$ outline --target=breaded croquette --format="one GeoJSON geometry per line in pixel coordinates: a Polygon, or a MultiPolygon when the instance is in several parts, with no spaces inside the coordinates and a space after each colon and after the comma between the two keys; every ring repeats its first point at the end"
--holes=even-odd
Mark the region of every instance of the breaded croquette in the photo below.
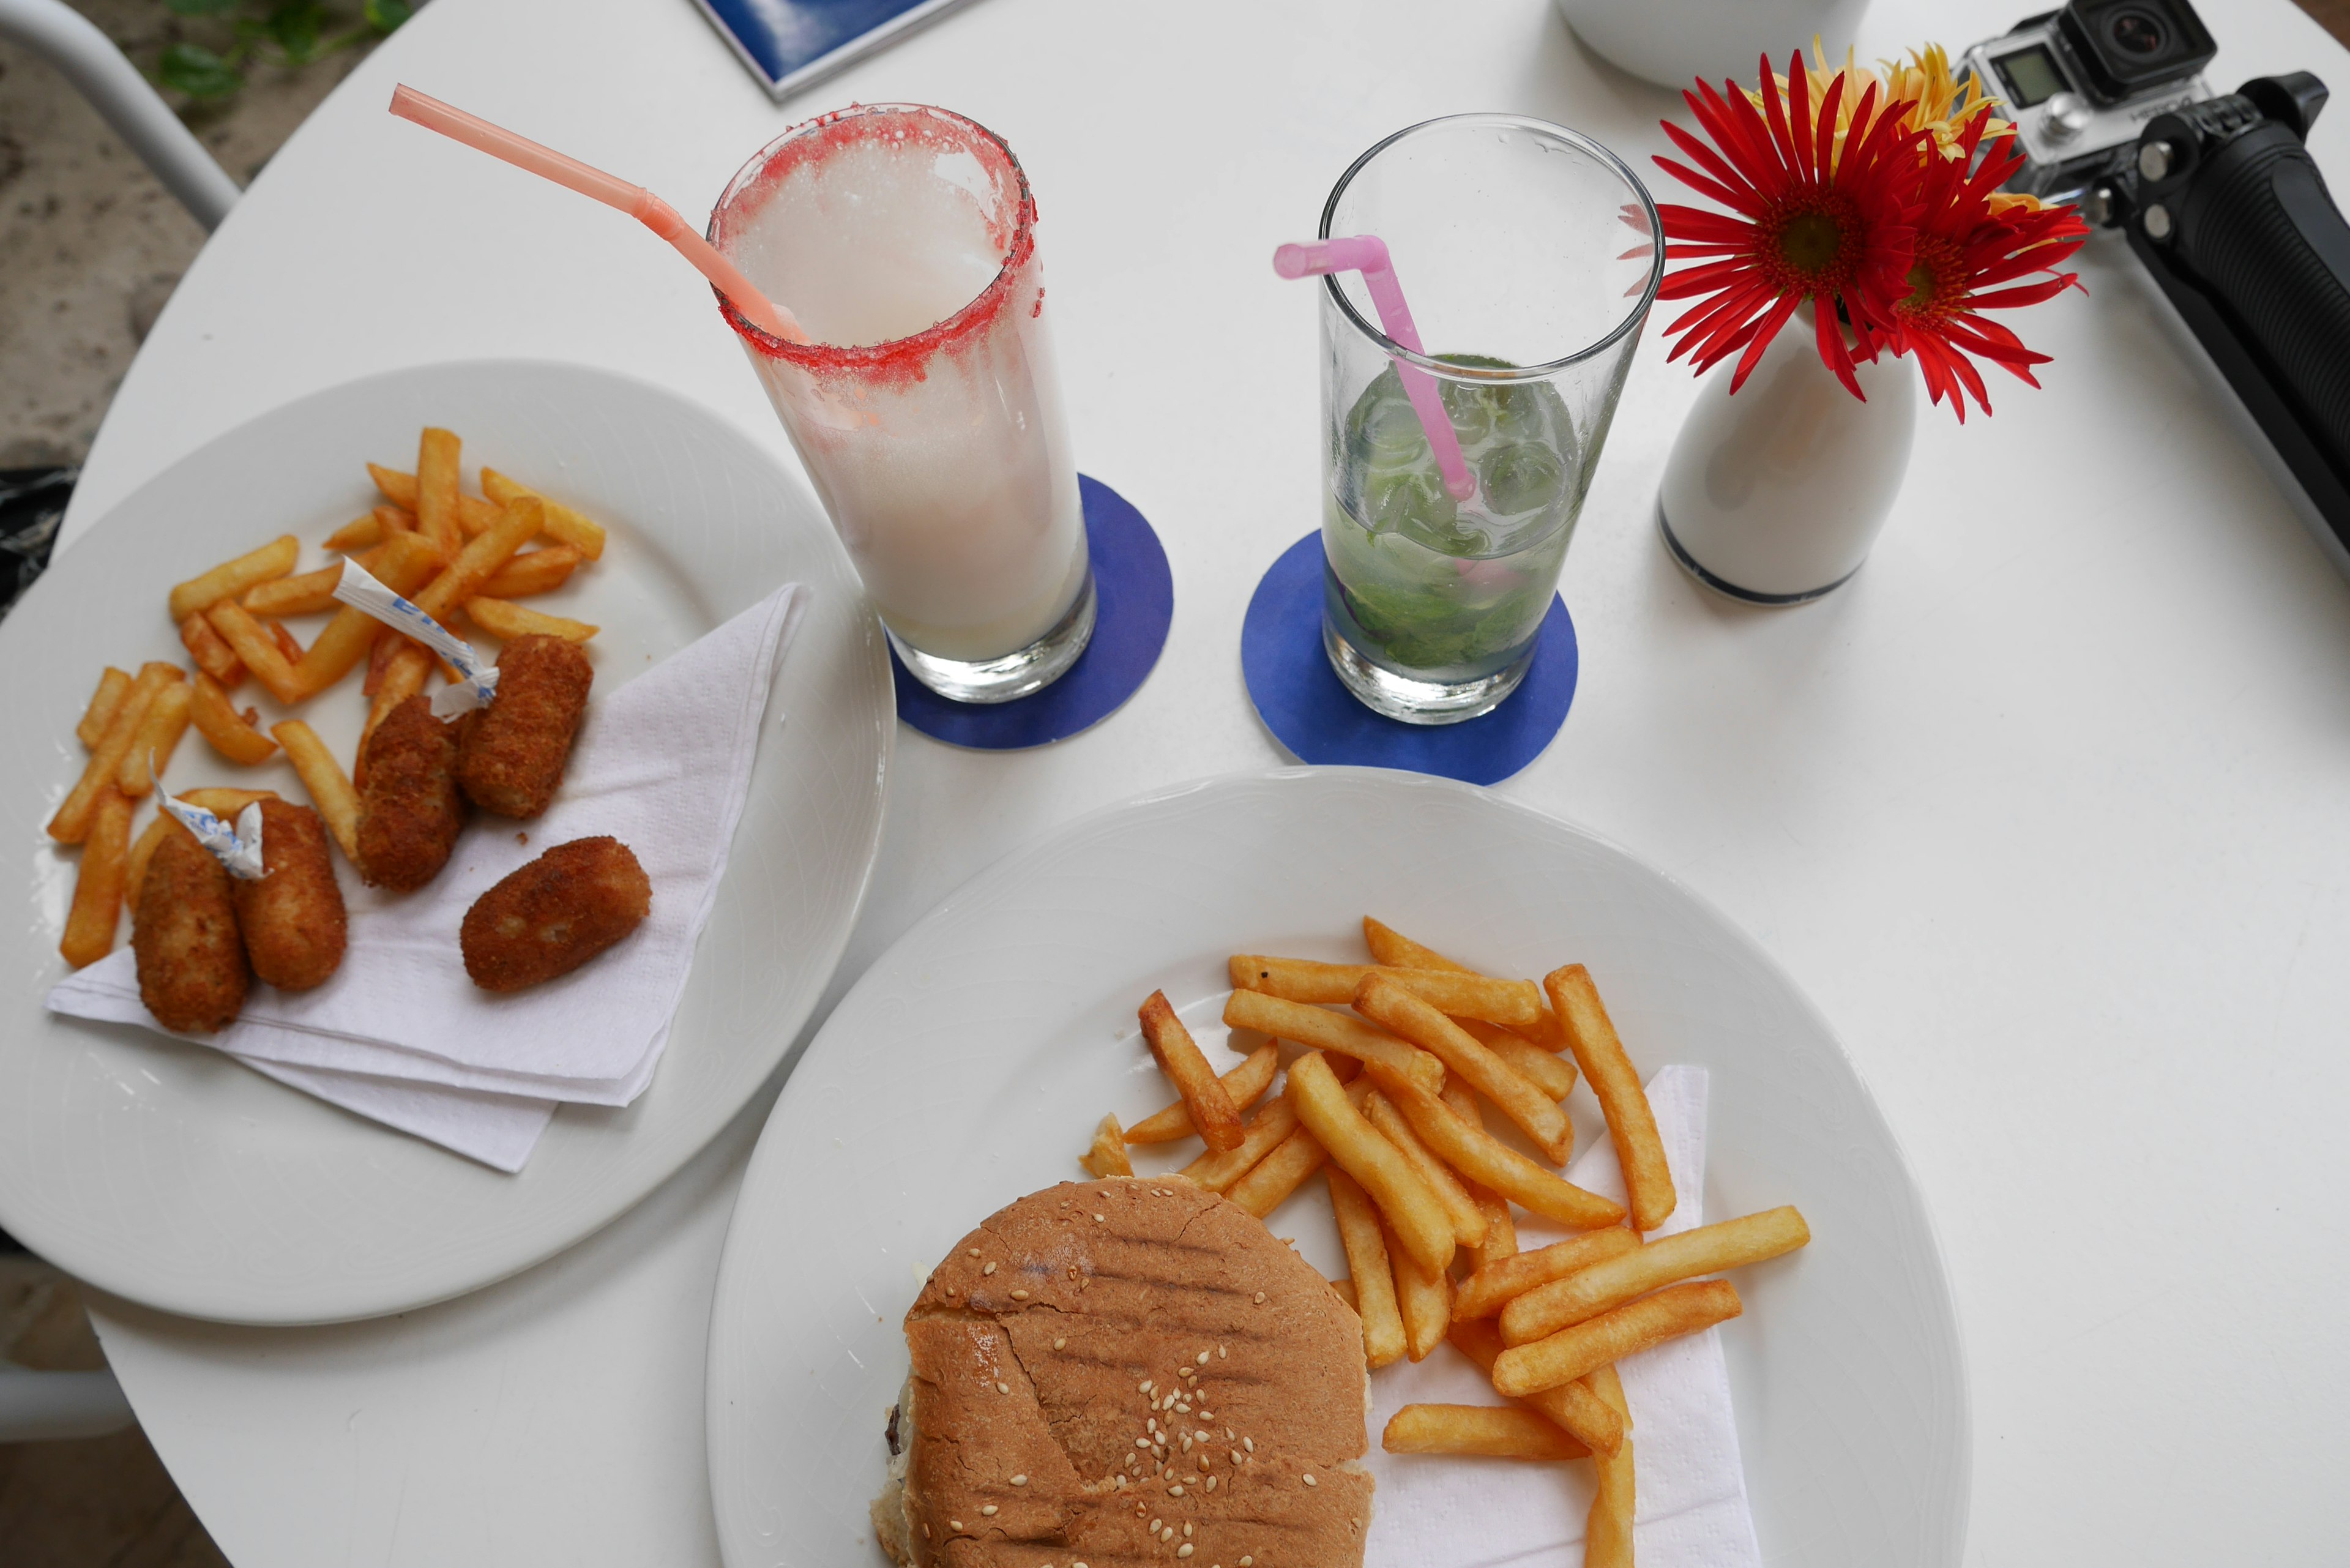
{"type": "Polygon", "coordinates": [[[164,834],[146,868],[134,916],[132,942],[142,1002],[166,1029],[210,1034],[235,1019],[249,987],[249,970],[234,906],[230,873],[192,835],[177,827],[164,834]]]}
{"type": "Polygon", "coordinates": [[[458,747],[457,727],[433,717],[429,698],[418,693],[395,705],[368,739],[364,753],[364,784],[360,787],[357,862],[367,882],[400,891],[414,890],[431,881],[447,862],[463,822],[463,805],[452,773],[458,747]]]}
{"type": "Polygon", "coordinates": [[[627,937],[650,913],[650,883],[632,852],[616,838],[597,836],[554,846],[492,887],[469,909],[461,927],[461,945],[467,971],[478,986],[493,992],[512,992],[568,973],[627,937]]]}
{"type": "Polygon", "coordinates": [[[318,814],[309,807],[281,800],[261,801],[264,877],[233,883],[233,899],[252,970],[261,981],[283,990],[305,990],[321,984],[335,972],[344,955],[347,933],[346,908],[329,855],[328,836],[318,814]]]}
{"type": "Polygon", "coordinates": [[[576,643],[551,636],[525,635],[505,644],[497,659],[498,680],[492,701],[464,732],[456,774],[467,795],[483,810],[515,818],[535,817],[545,810],[556,793],[586,706],[594,673],[586,655],[576,643]]]}

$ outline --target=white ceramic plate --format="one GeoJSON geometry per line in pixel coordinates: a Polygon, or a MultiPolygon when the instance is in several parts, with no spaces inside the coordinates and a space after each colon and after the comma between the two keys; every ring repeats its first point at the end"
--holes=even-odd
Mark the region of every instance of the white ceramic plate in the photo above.
{"type": "MultiPolygon", "coordinates": [[[[795,474],[719,418],[648,383],[570,365],[494,361],[421,367],[353,382],[276,409],[172,466],[76,543],[0,627],[0,734],[23,738],[0,750],[0,833],[18,847],[23,906],[0,936],[0,958],[17,977],[0,1017],[0,1225],[68,1272],[115,1293],[171,1312],[245,1323],[333,1322],[412,1308],[489,1283],[555,1253],[625,1210],[704,1146],[771,1075],[822,995],[859,908],[878,844],[895,715],[886,644],[822,510],[795,474]],[[56,950],[77,856],[48,849],[42,826],[83,765],[72,732],[101,667],[185,658],[162,607],[168,587],[283,531],[302,538],[308,564],[326,534],[375,503],[363,461],[411,469],[419,428],[430,422],[461,433],[468,486],[484,460],[586,509],[612,531],[604,559],[543,603],[604,626],[593,648],[601,691],[674,651],[789,579],[811,585],[813,603],[781,673],[730,867],[655,1081],[629,1109],[561,1108],[523,1173],[507,1177],[281,1086],[213,1052],[132,1028],[52,1018],[41,1000],[64,970],[56,950]]],[[[191,732],[166,777],[175,788],[249,779],[303,799],[289,766],[231,771],[191,732]]],[[[355,679],[303,711],[338,754],[348,759],[365,710],[355,679]]],[[[248,683],[238,702],[268,703],[248,683]]]]}
{"type": "MultiPolygon", "coordinates": [[[[1688,889],[1585,832],[1463,785],[1395,773],[1327,768],[1191,785],[1095,815],[986,871],[920,923],[859,980],[800,1061],[770,1117],[735,1205],[714,1302],[705,1397],[713,1507],[728,1568],[881,1563],[866,1511],[884,1475],[883,1417],[907,1370],[900,1320],[931,1267],[969,1228],[1015,1197],[1080,1175],[1075,1161],[1105,1110],[1130,1122],[1169,1097],[1135,1038],[1137,1002],[1161,987],[1209,1044],[1235,949],[1361,960],[1358,919],[1371,912],[1448,951],[1521,974],[1586,961],[1643,1067],[1694,1062],[1712,1070],[1707,1215],[1800,1201],[1816,1239],[1796,1260],[1740,1279],[1749,1310],[1723,1331],[1764,1560],[1814,1568],[1949,1568],[1960,1560],[1968,1495],[1969,1418],[1953,1306],[1924,1204],[1887,1127],[1825,1022],[1761,949],[1688,889]]],[[[1344,1270],[1326,1205],[1295,1200],[1274,1220],[1326,1274],[1344,1270]]]]}

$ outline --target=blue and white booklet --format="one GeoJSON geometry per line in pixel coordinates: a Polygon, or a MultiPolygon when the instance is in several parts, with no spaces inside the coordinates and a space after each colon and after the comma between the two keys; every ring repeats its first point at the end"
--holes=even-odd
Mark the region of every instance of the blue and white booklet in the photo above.
{"type": "Polygon", "coordinates": [[[743,61],[777,100],[824,78],[964,3],[968,0],[694,0],[743,61]]]}

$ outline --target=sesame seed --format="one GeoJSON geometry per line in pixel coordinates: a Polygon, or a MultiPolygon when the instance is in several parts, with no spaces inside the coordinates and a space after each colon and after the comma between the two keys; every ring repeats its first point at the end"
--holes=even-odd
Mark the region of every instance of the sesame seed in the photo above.
{"type": "Polygon", "coordinates": [[[1106,1222],[1106,1216],[1101,1213],[1096,1213],[1092,1216],[1097,1222],[1106,1222]]]}
{"type": "Polygon", "coordinates": [[[1008,1395],[1009,1391],[1008,1383],[998,1381],[995,1386],[1000,1395],[1008,1395]]]}
{"type": "Polygon", "coordinates": [[[1310,1473],[1305,1473],[1302,1477],[1303,1483],[1308,1487],[1314,1487],[1317,1484],[1314,1476],[1310,1473]]]}
{"type": "Polygon", "coordinates": [[[982,1511],[983,1516],[991,1517],[997,1513],[999,1506],[993,1504],[983,1505],[982,1511]]]}
{"type": "Polygon", "coordinates": [[[1013,1475],[1010,1479],[1010,1483],[1015,1487],[1027,1485],[1028,1478],[1024,1473],[1013,1475]]]}
{"type": "Polygon", "coordinates": [[[1056,1352],[1065,1349],[1067,1342],[1065,1336],[1055,1339],[1054,1348],[1056,1352]]]}
{"type": "Polygon", "coordinates": [[[1183,1451],[1189,1452],[1192,1446],[1193,1440],[1189,1435],[1182,1437],[1181,1445],[1183,1451]]]}
{"type": "Polygon", "coordinates": [[[1175,1534],[1174,1529],[1170,1526],[1162,1529],[1159,1533],[1161,1540],[1171,1540],[1175,1534]]]}
{"type": "Polygon", "coordinates": [[[965,1528],[963,1521],[958,1520],[950,1520],[950,1528],[959,1532],[965,1528]]]}
{"type": "Polygon", "coordinates": [[[1011,1293],[1013,1300],[1023,1301],[1029,1299],[1029,1293],[1024,1290],[1015,1290],[1011,1293]]]}
{"type": "Polygon", "coordinates": [[[1197,1355],[1196,1365],[1204,1366],[1210,1360],[1211,1355],[1210,1351],[1203,1350],[1197,1355]]]}
{"type": "Polygon", "coordinates": [[[1148,1437],[1138,1437],[1135,1440],[1135,1448],[1147,1449],[1150,1445],[1148,1437]]]}
{"type": "MultiPolygon", "coordinates": [[[[1225,1429],[1225,1436],[1228,1440],[1237,1440],[1236,1435],[1228,1426],[1225,1429]]],[[[1209,1413],[1203,1413],[1209,1418],[1213,1419],[1212,1415],[1209,1413]]]]}
{"type": "Polygon", "coordinates": [[[955,1287],[950,1286],[945,1289],[944,1294],[951,1298],[956,1296],[958,1293],[955,1287]]]}
{"type": "Polygon", "coordinates": [[[1211,1421],[1216,1419],[1212,1411],[1202,1408],[1198,1412],[1202,1419],[1211,1421]]]}
{"type": "Polygon", "coordinates": [[[1266,1293],[1261,1291],[1256,1293],[1253,1299],[1255,1303],[1260,1304],[1265,1302],[1267,1298],[1266,1293]]]}
{"type": "Polygon", "coordinates": [[[997,1263],[992,1261],[983,1265],[983,1275],[993,1275],[996,1271],[997,1263]]]}
{"type": "Polygon", "coordinates": [[[1176,1554],[1179,1559],[1191,1557],[1195,1549],[1193,1544],[1188,1542],[1178,1547],[1176,1554]]]}
{"type": "Polygon", "coordinates": [[[1179,1483],[1169,1487],[1170,1494],[1175,1496],[1181,1496],[1185,1492],[1182,1485],[1179,1483]]]}
{"type": "Polygon", "coordinates": [[[1194,1532],[1194,1527],[1192,1523],[1187,1522],[1183,1527],[1183,1534],[1187,1539],[1192,1536],[1194,1532]]]}
{"type": "Polygon", "coordinates": [[[1247,1449],[1250,1453],[1253,1453],[1253,1438],[1242,1438],[1243,1448],[1247,1449]]]}
{"type": "Polygon", "coordinates": [[[1225,1346],[1219,1345],[1216,1352],[1218,1359],[1228,1359],[1228,1354],[1225,1346]]]}
{"type": "Polygon", "coordinates": [[[1239,1568],[1253,1568],[1253,1555],[1243,1555],[1239,1561],[1239,1568]]]}
{"type": "Polygon", "coordinates": [[[1150,1380],[1146,1380],[1138,1385],[1138,1391],[1149,1394],[1153,1390],[1154,1383],[1150,1380]]]}
{"type": "Polygon", "coordinates": [[[1242,1452],[1237,1449],[1232,1449],[1229,1454],[1233,1464],[1238,1465],[1243,1462],[1242,1452]]]}
{"type": "Polygon", "coordinates": [[[1150,1521],[1149,1528],[1149,1533],[1156,1535],[1162,1526],[1162,1520],[1154,1517],[1150,1521]]]}
{"type": "Polygon", "coordinates": [[[980,1258],[981,1254],[977,1249],[972,1249],[968,1251],[968,1256],[974,1259],[980,1258]]]}
{"type": "Polygon", "coordinates": [[[1215,1490],[1218,1482],[1218,1478],[1211,1474],[1207,1480],[1205,1485],[1205,1490],[1211,1492],[1215,1490]]]}
{"type": "Polygon", "coordinates": [[[1206,1471],[1211,1468],[1211,1457],[1204,1452],[1197,1456],[1197,1466],[1200,1470],[1206,1471]]]}

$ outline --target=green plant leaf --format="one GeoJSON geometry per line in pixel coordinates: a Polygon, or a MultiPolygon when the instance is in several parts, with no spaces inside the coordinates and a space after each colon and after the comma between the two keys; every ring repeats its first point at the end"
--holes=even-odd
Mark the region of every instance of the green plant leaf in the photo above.
{"type": "Polygon", "coordinates": [[[317,55],[323,30],[328,18],[325,6],[317,0],[286,0],[272,8],[265,21],[269,35],[285,55],[289,65],[298,66],[308,63],[317,55]]]}
{"type": "Polygon", "coordinates": [[[242,0],[166,0],[167,8],[175,15],[192,17],[220,15],[235,9],[242,0]]]}
{"type": "Polygon", "coordinates": [[[241,74],[219,56],[203,47],[186,43],[174,43],[163,48],[159,62],[159,76],[165,86],[198,99],[217,99],[234,95],[244,85],[241,74]]]}
{"type": "Polygon", "coordinates": [[[383,34],[390,34],[410,20],[414,11],[406,0],[365,0],[363,14],[368,25],[383,34]]]}

